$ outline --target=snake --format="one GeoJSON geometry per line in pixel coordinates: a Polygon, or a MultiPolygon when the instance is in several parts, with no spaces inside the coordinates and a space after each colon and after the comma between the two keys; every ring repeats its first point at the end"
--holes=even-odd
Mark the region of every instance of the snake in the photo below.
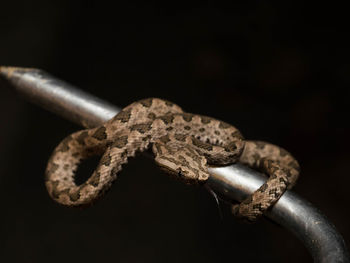
{"type": "Polygon", "coordinates": [[[45,184],[51,198],[61,205],[71,207],[86,207],[98,200],[109,190],[129,158],[134,157],[138,153],[148,150],[153,152],[155,163],[164,171],[171,176],[188,184],[204,185],[210,176],[208,168],[214,166],[224,166],[238,162],[260,171],[267,176],[265,183],[258,189],[239,204],[232,204],[231,212],[238,218],[244,219],[249,222],[253,222],[258,218],[280,198],[283,193],[294,185],[299,175],[299,165],[296,159],[288,152],[282,148],[266,142],[245,140],[238,129],[228,123],[209,117],[185,112],[177,105],[169,101],[157,98],[147,98],[132,103],[124,108],[114,117],[100,126],[75,132],[62,140],[54,150],[48,161],[45,173],[45,184]],[[75,180],[75,175],[79,165],[82,161],[94,156],[101,156],[96,168],[85,182],[77,184],[75,180]]]}

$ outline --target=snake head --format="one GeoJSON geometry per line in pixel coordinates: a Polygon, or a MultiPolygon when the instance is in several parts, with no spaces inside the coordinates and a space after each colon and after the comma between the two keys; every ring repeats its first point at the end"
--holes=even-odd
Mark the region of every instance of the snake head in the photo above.
{"type": "Polygon", "coordinates": [[[193,149],[188,145],[184,145],[183,146],[175,149],[168,146],[162,143],[154,143],[152,148],[155,155],[155,160],[158,166],[164,171],[170,175],[175,178],[183,181],[188,184],[201,184],[205,182],[209,178],[209,174],[207,170],[207,161],[205,157],[200,155],[193,149]]]}

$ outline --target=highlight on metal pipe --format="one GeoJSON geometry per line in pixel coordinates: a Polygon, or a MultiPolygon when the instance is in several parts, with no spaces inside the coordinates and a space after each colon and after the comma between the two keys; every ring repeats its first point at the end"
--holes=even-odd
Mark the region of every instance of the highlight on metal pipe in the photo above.
{"type": "MultiPolygon", "coordinates": [[[[8,67],[0,67],[0,78],[6,81],[23,96],[38,105],[86,128],[95,127],[110,119],[119,112],[120,108],[72,86],[38,69],[32,69],[8,67]]],[[[295,234],[304,244],[312,255],[314,262],[332,263],[337,262],[350,262],[348,251],[343,239],[334,226],[317,208],[291,191],[286,191],[274,206],[268,212],[266,216],[295,234]]],[[[206,185],[222,198],[230,202],[235,201],[240,201],[260,187],[264,181],[264,177],[259,173],[240,164],[235,164],[225,167],[208,169],[211,175],[206,185]]]]}

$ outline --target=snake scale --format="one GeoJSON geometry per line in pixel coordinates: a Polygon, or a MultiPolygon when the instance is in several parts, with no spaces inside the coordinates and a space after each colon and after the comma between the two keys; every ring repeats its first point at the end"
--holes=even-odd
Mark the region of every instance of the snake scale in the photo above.
{"type": "Polygon", "coordinates": [[[99,127],[75,132],[64,139],[55,149],[48,162],[46,170],[45,183],[50,196],[59,203],[66,206],[75,207],[87,206],[102,197],[116,179],[124,164],[138,152],[151,148],[154,154],[155,161],[161,168],[171,175],[190,184],[204,184],[209,177],[208,166],[222,166],[238,162],[242,163],[259,170],[269,176],[266,182],[256,191],[241,203],[232,206],[233,215],[253,222],[265,212],[270,206],[274,204],[285,191],[293,186],[299,175],[299,164],[286,150],[265,142],[244,140],[240,132],[230,124],[208,117],[184,112],[180,107],[168,101],[155,98],[148,98],[133,103],[126,107],[113,118],[99,127]],[[80,161],[95,155],[102,156],[98,165],[92,174],[84,183],[76,185],[74,177],[80,161]]]}

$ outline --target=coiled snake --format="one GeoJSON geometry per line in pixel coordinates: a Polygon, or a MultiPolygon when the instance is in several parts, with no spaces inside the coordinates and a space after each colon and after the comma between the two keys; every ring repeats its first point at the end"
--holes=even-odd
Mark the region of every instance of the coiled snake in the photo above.
{"type": "Polygon", "coordinates": [[[233,206],[232,210],[235,215],[253,221],[277,201],[287,188],[292,188],[299,174],[299,164],[288,152],[277,146],[264,142],[244,140],[239,131],[230,124],[208,117],[186,113],[178,106],[168,101],[155,98],[150,98],[133,103],[126,107],[113,118],[99,127],[75,132],[64,139],[55,149],[47,164],[45,183],[50,196],[60,204],[73,207],[89,205],[101,197],[116,179],[118,173],[127,162],[128,158],[151,147],[157,164],[168,173],[179,179],[191,184],[204,184],[209,176],[208,165],[221,166],[239,162],[260,170],[269,176],[268,180],[255,192],[240,204],[233,206]],[[79,185],[75,183],[74,175],[81,161],[94,155],[103,155],[96,169],[86,182],[79,185]]]}

